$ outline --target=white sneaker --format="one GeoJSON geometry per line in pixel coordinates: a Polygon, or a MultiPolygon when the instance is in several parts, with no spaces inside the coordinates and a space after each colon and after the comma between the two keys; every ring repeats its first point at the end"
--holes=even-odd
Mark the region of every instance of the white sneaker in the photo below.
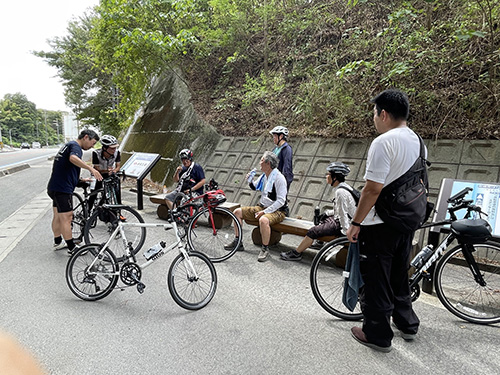
{"type": "Polygon", "coordinates": [[[60,250],[66,247],[67,247],[67,245],[64,239],[63,239],[61,243],[59,244],[54,244],[53,247],[54,251],[60,250]]]}
{"type": "Polygon", "coordinates": [[[258,256],[258,262],[263,262],[267,261],[270,257],[269,250],[265,248],[262,248],[258,256]]]}

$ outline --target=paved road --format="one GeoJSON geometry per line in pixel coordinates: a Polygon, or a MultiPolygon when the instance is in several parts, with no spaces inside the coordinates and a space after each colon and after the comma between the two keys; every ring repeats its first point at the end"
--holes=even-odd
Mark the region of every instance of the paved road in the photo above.
{"type": "MultiPolygon", "coordinates": [[[[170,297],[165,281],[169,265],[175,254],[168,254],[144,272],[143,279],[147,287],[141,296],[133,289],[115,291],[107,298],[93,303],[82,301],[73,296],[65,284],[64,272],[68,257],[63,251],[51,251],[50,211],[46,210],[35,222],[32,227],[0,264],[0,327],[15,335],[43,364],[50,374],[109,374],[124,373],[157,374],[392,374],[431,372],[435,374],[497,374],[500,367],[499,352],[500,326],[478,326],[459,320],[442,308],[434,297],[423,296],[414,306],[423,324],[415,342],[405,342],[396,333],[391,354],[383,354],[359,345],[350,336],[350,328],[355,323],[338,320],[321,309],[309,290],[309,261],[287,263],[278,259],[278,252],[285,247],[272,249],[272,260],[263,264],[255,261],[259,250],[248,241],[249,231],[245,232],[245,252],[238,253],[229,261],[216,265],[219,281],[217,293],[211,303],[203,310],[190,312],[178,307],[170,297]]],[[[155,243],[158,238],[168,236],[168,231],[148,231],[147,246],[155,243]]],[[[156,220],[153,207],[146,200],[143,215],[147,221],[156,220]]],[[[123,198],[135,205],[135,196],[126,192],[123,198]]],[[[285,236],[285,243],[292,245],[298,238],[285,236]]],[[[30,170],[24,170],[21,178],[31,177],[30,170]]],[[[7,180],[0,179],[2,191],[7,180]]],[[[44,167],[48,173],[50,166],[48,162],[44,167]]],[[[0,204],[4,204],[6,198],[1,197],[0,204]]]]}

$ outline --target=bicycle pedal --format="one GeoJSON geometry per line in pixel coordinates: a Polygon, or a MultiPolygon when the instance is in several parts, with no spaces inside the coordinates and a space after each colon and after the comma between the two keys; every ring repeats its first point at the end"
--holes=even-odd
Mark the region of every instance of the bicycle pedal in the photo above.
{"type": "Polygon", "coordinates": [[[146,286],[142,283],[140,282],[138,283],[137,284],[137,291],[141,294],[143,293],[146,286]]]}

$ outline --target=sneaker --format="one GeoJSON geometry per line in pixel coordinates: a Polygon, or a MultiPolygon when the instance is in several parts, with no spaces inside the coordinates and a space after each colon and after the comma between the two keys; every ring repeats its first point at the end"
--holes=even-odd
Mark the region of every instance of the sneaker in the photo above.
{"type": "Polygon", "coordinates": [[[70,250],[69,247],[67,251],[68,256],[72,256],[80,247],[81,246],[75,246],[74,248],[70,250]]]}
{"type": "Polygon", "coordinates": [[[258,260],[259,262],[263,262],[267,261],[270,257],[269,249],[267,248],[262,247],[260,252],[258,256],[258,260]]]}
{"type": "Polygon", "coordinates": [[[406,333],[401,330],[393,321],[392,324],[395,328],[399,330],[400,332],[401,337],[406,341],[411,341],[415,339],[417,335],[417,333],[406,333]]]}
{"type": "Polygon", "coordinates": [[[313,244],[311,244],[310,248],[319,250],[320,249],[324,246],[324,242],[323,241],[315,240],[314,240],[313,244]]]}
{"type": "Polygon", "coordinates": [[[67,247],[67,245],[65,241],[63,240],[65,239],[63,239],[60,244],[55,244],[54,242],[53,246],[53,250],[55,251],[60,250],[66,247],[67,247]]]}
{"type": "Polygon", "coordinates": [[[390,352],[392,350],[392,346],[385,347],[381,346],[368,342],[368,341],[364,332],[363,332],[361,327],[352,327],[351,330],[352,337],[361,344],[371,348],[378,351],[386,353],[390,352]]]}
{"type": "Polygon", "coordinates": [[[292,251],[285,252],[281,252],[280,255],[281,259],[287,261],[301,261],[302,257],[302,254],[295,251],[296,250],[290,250],[292,251]]]}
{"type": "MultiPolygon", "coordinates": [[[[235,247],[237,243],[237,239],[235,238],[232,242],[226,245],[224,245],[224,249],[230,251],[235,247]]],[[[243,251],[245,250],[243,244],[242,240],[239,246],[236,250],[237,251],[243,251]]]]}

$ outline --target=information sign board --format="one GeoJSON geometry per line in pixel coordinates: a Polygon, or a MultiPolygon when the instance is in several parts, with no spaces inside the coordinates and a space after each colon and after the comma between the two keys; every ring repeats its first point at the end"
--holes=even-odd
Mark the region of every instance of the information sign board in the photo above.
{"type": "Polygon", "coordinates": [[[161,156],[158,154],[148,153],[144,153],[136,152],[128,159],[120,169],[125,172],[126,175],[134,178],[143,179],[145,176],[151,169],[161,156]]]}

